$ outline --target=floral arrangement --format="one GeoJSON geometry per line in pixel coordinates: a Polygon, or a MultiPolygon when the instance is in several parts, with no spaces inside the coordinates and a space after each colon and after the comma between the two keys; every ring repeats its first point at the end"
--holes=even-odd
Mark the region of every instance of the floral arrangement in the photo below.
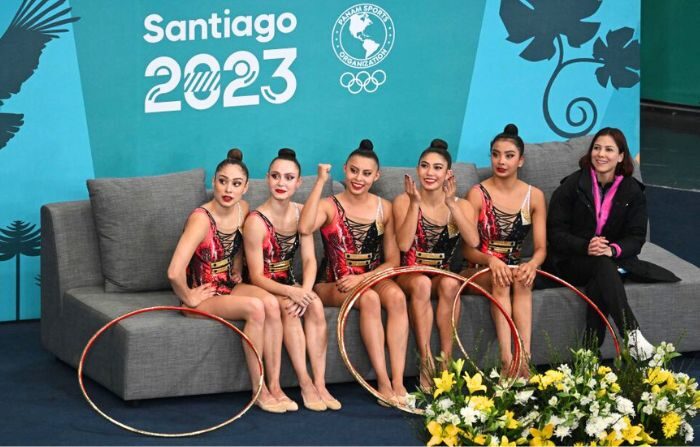
{"type": "Polygon", "coordinates": [[[525,379],[502,379],[495,369],[486,377],[473,366],[471,375],[466,369],[464,359],[455,360],[434,381],[435,387],[428,392],[420,391],[413,394],[410,404],[424,411],[425,425],[430,437],[427,445],[526,445],[551,446],[556,444],[606,446],[633,445],[663,445],[691,443],[694,438],[693,429],[689,422],[700,407],[700,393],[697,382],[686,374],[673,372],[666,367],[672,358],[679,356],[672,344],[663,343],[656,347],[654,356],[647,362],[638,362],[626,355],[615,361],[612,367],[602,365],[594,352],[583,348],[573,352],[573,361],[525,379]]]}

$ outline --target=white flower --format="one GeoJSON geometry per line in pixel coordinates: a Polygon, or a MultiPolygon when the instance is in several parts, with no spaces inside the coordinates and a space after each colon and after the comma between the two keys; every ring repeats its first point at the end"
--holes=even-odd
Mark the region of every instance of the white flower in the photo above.
{"type": "Polygon", "coordinates": [[[596,378],[590,378],[586,384],[587,387],[591,388],[595,388],[597,383],[598,382],[594,379],[596,378]]]}
{"type": "Polygon", "coordinates": [[[653,405],[649,404],[648,404],[644,406],[643,405],[642,412],[648,415],[651,415],[653,412],[653,405]]]}
{"type": "Polygon", "coordinates": [[[552,415],[549,420],[548,423],[553,425],[555,428],[564,422],[566,422],[566,419],[560,417],[555,415],[552,415]]]}
{"type": "Polygon", "coordinates": [[[586,406],[590,404],[592,400],[587,396],[585,396],[580,399],[580,401],[581,405],[586,406]]]}
{"type": "Polygon", "coordinates": [[[451,423],[453,419],[453,414],[449,412],[444,412],[440,414],[439,414],[437,418],[436,419],[437,422],[441,424],[451,423]]]}
{"type": "Polygon", "coordinates": [[[412,394],[407,394],[406,397],[406,404],[409,408],[414,409],[416,408],[416,396],[412,394]]]}
{"type": "Polygon", "coordinates": [[[565,364],[563,364],[558,367],[559,371],[560,371],[566,375],[569,376],[571,375],[571,370],[569,366],[565,364]]]}
{"type": "Polygon", "coordinates": [[[438,403],[438,407],[443,411],[447,410],[453,405],[453,401],[451,399],[447,398],[442,398],[438,403]]]}
{"type": "Polygon", "coordinates": [[[634,416],[635,413],[634,408],[634,404],[628,399],[621,396],[616,396],[616,410],[624,415],[634,416]]]}
{"type": "Polygon", "coordinates": [[[571,431],[572,430],[568,427],[563,425],[559,425],[554,432],[554,436],[558,437],[561,441],[562,440],[570,435],[571,431]]]}
{"type": "Polygon", "coordinates": [[[516,403],[523,405],[527,403],[527,401],[531,399],[534,392],[534,390],[524,390],[516,393],[515,396],[516,403]]]}
{"type": "Polygon", "coordinates": [[[460,411],[460,415],[461,415],[465,425],[471,426],[475,423],[480,412],[468,406],[464,406],[460,411]]]}
{"type": "Polygon", "coordinates": [[[454,425],[456,425],[460,424],[460,420],[459,416],[455,414],[451,414],[451,417],[449,422],[454,425]]]}
{"type": "Polygon", "coordinates": [[[609,383],[613,383],[617,381],[617,375],[612,372],[608,372],[604,377],[604,380],[609,383]]]}
{"type": "Polygon", "coordinates": [[[693,441],[694,437],[694,431],[692,426],[686,422],[684,422],[681,426],[681,433],[684,434],[684,439],[686,443],[689,443],[693,441]]]}
{"type": "Polygon", "coordinates": [[[644,401],[648,401],[652,397],[651,393],[647,392],[643,392],[641,396],[641,400],[644,401]]]}
{"type": "Polygon", "coordinates": [[[433,406],[428,406],[425,411],[425,413],[426,417],[431,418],[433,418],[435,415],[434,411],[432,407],[433,406]]]}
{"type": "Polygon", "coordinates": [[[582,384],[583,382],[583,378],[579,376],[580,377],[576,377],[575,382],[577,384],[582,384]]]}
{"type": "Polygon", "coordinates": [[[557,406],[558,400],[557,396],[553,396],[549,399],[548,404],[553,407],[557,406]]]}
{"type": "Polygon", "coordinates": [[[491,378],[495,379],[500,377],[500,375],[496,368],[493,368],[490,373],[489,376],[491,378]]]}
{"type": "Polygon", "coordinates": [[[667,397],[663,397],[657,402],[656,407],[660,412],[665,412],[668,410],[669,404],[667,397]]]}
{"type": "Polygon", "coordinates": [[[612,428],[619,437],[621,432],[621,431],[627,428],[627,423],[623,418],[620,418],[613,424],[612,428]]]}
{"type": "Polygon", "coordinates": [[[603,419],[596,416],[589,419],[586,424],[585,430],[587,434],[591,437],[597,438],[602,431],[606,428],[606,424],[604,423],[603,419]]]}
{"type": "Polygon", "coordinates": [[[589,410],[590,410],[591,415],[595,416],[599,416],[598,415],[600,411],[600,406],[598,402],[596,401],[594,401],[590,406],[589,410]]]}

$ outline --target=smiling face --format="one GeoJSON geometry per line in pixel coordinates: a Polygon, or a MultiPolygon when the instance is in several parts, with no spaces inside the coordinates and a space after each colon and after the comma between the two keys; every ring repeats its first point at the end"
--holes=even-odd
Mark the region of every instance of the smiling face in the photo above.
{"type": "Polygon", "coordinates": [[[608,135],[601,135],[594,142],[590,154],[591,165],[599,176],[610,176],[614,175],[617,165],[623,161],[624,157],[614,139],[608,135]]]}
{"type": "Polygon", "coordinates": [[[448,174],[448,164],[446,159],[437,153],[429,152],[421,158],[417,167],[417,175],[423,189],[428,190],[435,190],[441,188],[448,174]]]}
{"type": "Polygon", "coordinates": [[[356,195],[368,192],[372,185],[379,177],[378,165],[373,159],[358,155],[351,156],[344,166],[344,169],[347,191],[352,194],[356,195]]]}
{"type": "Polygon", "coordinates": [[[282,159],[277,159],[272,164],[266,177],[268,187],[273,198],[277,200],[284,200],[292,197],[301,183],[300,174],[296,165],[293,161],[282,159]]]}
{"type": "Polygon", "coordinates": [[[231,207],[240,201],[243,195],[247,192],[248,186],[248,180],[243,170],[239,165],[233,164],[226,164],[220,170],[216,172],[212,182],[214,200],[221,206],[225,208],[231,207]]]}
{"type": "Polygon", "coordinates": [[[494,176],[505,178],[513,175],[517,175],[517,169],[522,166],[524,162],[524,158],[520,153],[517,146],[512,141],[505,139],[499,139],[493,143],[491,150],[491,163],[494,176]]]}

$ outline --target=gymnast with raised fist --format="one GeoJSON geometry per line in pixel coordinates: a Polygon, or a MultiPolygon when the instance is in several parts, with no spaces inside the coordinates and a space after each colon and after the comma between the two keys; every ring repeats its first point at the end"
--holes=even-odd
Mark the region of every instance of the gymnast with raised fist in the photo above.
{"type": "MultiPolygon", "coordinates": [[[[279,387],[279,363],[282,340],[282,325],[278,301],[275,296],[258,287],[241,282],[243,246],[242,226],[249,207],[242,198],[248,188],[248,170],[242,159],[242,152],[238,149],[231,149],[226,158],[218,164],[212,181],[213,199],[192,211],[187,220],[168,269],[168,276],[174,291],[184,306],[200,310],[230,320],[245,320],[244,331],[264,360],[269,389],[265,384],[255,404],[263,410],[276,413],[285,413],[288,398],[279,387]]],[[[244,350],[253,390],[257,389],[260,378],[255,355],[245,342],[244,350]]]]}
{"type": "MultiPolygon", "coordinates": [[[[483,267],[490,267],[490,272],[477,278],[476,282],[490,292],[514,322],[521,338],[525,355],[529,357],[531,350],[532,312],[532,288],[538,267],[544,262],[546,255],[546,204],[542,191],[518,179],[518,170],[525,163],[524,144],[515,125],[509,124],[491,141],[490,156],[493,175],[475,186],[468,192],[468,199],[476,211],[480,240],[478,248],[465,247],[465,258],[472,263],[467,275],[483,267]],[[534,250],[531,259],[525,262],[520,261],[523,241],[531,230],[533,235],[534,250]]],[[[502,370],[509,371],[513,360],[510,329],[505,317],[496,306],[492,304],[491,311],[498,340],[502,370]]],[[[529,365],[523,361],[520,370],[512,373],[525,377],[529,376],[529,365]]]]}
{"type": "MultiPolygon", "coordinates": [[[[457,185],[452,169],[452,160],[444,140],[436,139],[421,153],[416,169],[419,187],[408,174],[404,179],[405,192],[395,198],[393,204],[394,220],[396,224],[397,243],[401,253],[401,266],[423,265],[448,270],[460,238],[469,246],[477,246],[479,238],[475,223],[474,209],[467,200],[456,197],[457,185]]],[[[440,338],[440,347],[447,363],[451,357],[453,345],[452,323],[451,318],[454,297],[461,284],[458,280],[444,276],[411,273],[399,276],[396,281],[410,299],[410,314],[421,362],[420,386],[428,390],[432,385],[429,373],[434,369],[430,344],[430,337],[433,325],[433,308],[430,297],[437,297],[436,322],[440,338]]]]}
{"type": "MultiPolygon", "coordinates": [[[[391,202],[369,192],[372,185],[380,176],[378,159],[370,140],[362,140],[359,147],[351,152],[344,166],[346,188],[343,192],[325,199],[321,199],[322,189],[330,174],[330,165],[319,164],[317,180],[301,214],[298,231],[307,236],[320,229],[324,246],[325,258],[319,275],[321,282],[314,287],[325,305],[338,307],[342,305],[349,292],[371,272],[399,266],[400,258],[395,239],[391,202]]],[[[389,402],[405,405],[407,392],[403,383],[408,334],[408,321],[405,295],[399,286],[390,279],[385,279],[363,292],[357,302],[360,318],[360,332],[369,356],[370,362],[377,376],[378,392],[389,402]],[[388,374],[385,356],[385,342],[388,349],[391,368],[391,379],[388,374]],[[382,322],[382,307],[387,311],[387,326],[385,331],[382,322]]]]}
{"type": "MultiPolygon", "coordinates": [[[[326,389],[325,378],[327,339],[327,327],[322,302],[313,290],[317,269],[313,235],[299,235],[298,226],[303,205],[293,202],[292,198],[301,183],[301,167],[292,148],[279,149],[278,156],[270,163],[266,178],[266,182],[270,192],[269,198],[248,216],[245,222],[244,243],[248,275],[253,284],[275,295],[280,304],[284,335],[284,343],[300,385],[303,403],[306,408],[314,411],[339,410],[342,406],[326,389]],[[300,247],[304,280],[299,284],[293,270],[293,261],[300,247]],[[307,352],[313,374],[313,380],[307,370],[307,352]]],[[[286,411],[294,411],[299,408],[296,403],[288,401],[286,411]]]]}

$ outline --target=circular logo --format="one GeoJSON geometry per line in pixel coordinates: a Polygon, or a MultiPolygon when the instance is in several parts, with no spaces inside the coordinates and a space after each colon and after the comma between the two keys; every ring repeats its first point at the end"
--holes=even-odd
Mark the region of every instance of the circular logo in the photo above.
{"type": "Polygon", "coordinates": [[[343,12],[335,22],[332,32],[332,44],[334,52],[341,62],[352,68],[365,69],[379,64],[387,57],[393,46],[395,35],[395,30],[393,21],[387,12],[379,6],[369,3],[361,3],[350,7],[343,12]]]}

